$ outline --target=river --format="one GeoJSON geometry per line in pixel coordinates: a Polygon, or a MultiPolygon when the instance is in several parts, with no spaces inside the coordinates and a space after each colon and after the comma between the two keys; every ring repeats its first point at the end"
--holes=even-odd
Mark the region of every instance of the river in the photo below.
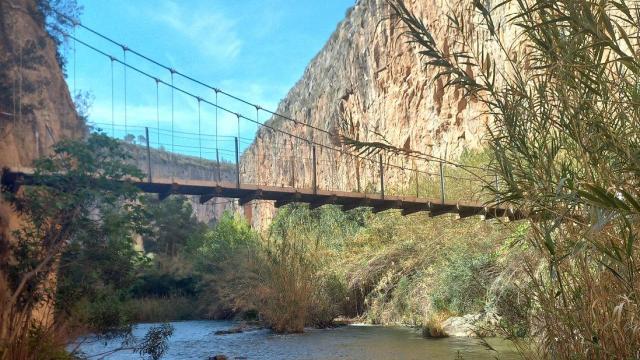
{"type": "MultiPolygon", "coordinates": [[[[175,331],[169,342],[169,350],[163,359],[206,359],[211,356],[222,354],[231,359],[342,359],[485,359],[517,359],[517,355],[507,341],[496,339],[488,339],[489,343],[499,351],[497,353],[486,349],[477,339],[463,338],[425,339],[415,330],[403,327],[389,327],[358,325],[352,325],[329,329],[308,329],[302,334],[278,335],[266,330],[255,330],[237,334],[215,335],[215,331],[229,329],[235,323],[228,321],[184,321],[172,323],[175,331]]],[[[98,341],[88,336],[79,348],[88,355],[102,353],[119,346],[120,340],[98,341]]],[[[113,354],[105,359],[140,359],[139,355],[129,351],[113,354]]],[[[156,324],[139,324],[134,327],[134,336],[142,337],[148,328],[156,324]]]]}

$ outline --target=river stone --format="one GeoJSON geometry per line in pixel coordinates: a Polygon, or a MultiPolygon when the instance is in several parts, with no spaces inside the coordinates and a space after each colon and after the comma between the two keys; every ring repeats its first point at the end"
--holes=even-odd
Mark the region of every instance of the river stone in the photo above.
{"type": "Polygon", "coordinates": [[[491,328],[495,327],[499,320],[499,317],[493,313],[485,313],[483,314],[469,314],[458,317],[451,317],[447,319],[442,323],[442,327],[445,333],[450,336],[463,337],[475,337],[479,335],[484,336],[491,333],[491,328]]]}

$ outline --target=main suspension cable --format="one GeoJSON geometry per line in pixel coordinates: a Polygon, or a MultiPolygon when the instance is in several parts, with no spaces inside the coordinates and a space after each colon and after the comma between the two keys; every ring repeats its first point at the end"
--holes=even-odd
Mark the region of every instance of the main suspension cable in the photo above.
{"type": "MultiPolygon", "coordinates": [[[[238,120],[243,119],[250,122],[255,123],[262,127],[306,142],[310,142],[324,149],[337,152],[346,156],[353,156],[376,164],[376,160],[361,155],[348,153],[341,149],[330,146],[319,142],[311,141],[272,125],[266,123],[262,124],[255,120],[233,111],[225,107],[202,98],[202,102],[228,113],[236,116],[238,120]]],[[[172,124],[171,128],[172,138],[172,154],[174,150],[174,142],[173,138],[174,128],[174,90],[193,98],[198,98],[198,96],[182,88],[175,86],[173,78],[176,70],[171,69],[171,83],[167,83],[159,78],[158,82],[171,88],[172,100],[172,124]]],[[[138,73],[151,79],[157,79],[157,78],[135,66],[124,62],[93,46],[81,40],[76,39],[77,42],[102,55],[113,58],[115,62],[122,64],[126,68],[136,71],[138,73]]],[[[457,167],[464,168],[464,166],[446,161],[457,167]]],[[[396,165],[388,165],[394,168],[401,168],[396,165]]],[[[218,94],[223,92],[220,89],[216,89],[218,94]]],[[[66,35],[75,39],[72,35],[66,35]]],[[[423,170],[418,172],[425,173],[423,170]]]]}

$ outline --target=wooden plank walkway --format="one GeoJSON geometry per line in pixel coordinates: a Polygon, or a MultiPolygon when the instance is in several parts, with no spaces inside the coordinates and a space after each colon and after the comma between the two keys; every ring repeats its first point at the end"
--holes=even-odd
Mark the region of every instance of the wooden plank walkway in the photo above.
{"type": "MultiPolygon", "coordinates": [[[[370,207],[374,213],[392,209],[400,209],[403,215],[426,211],[432,216],[436,216],[448,213],[457,214],[461,218],[479,215],[486,218],[505,217],[514,220],[524,218],[523,214],[518,211],[502,206],[489,206],[478,202],[450,201],[417,197],[359,193],[269,186],[210,181],[162,178],[154,178],[152,182],[144,181],[132,181],[135,186],[145,193],[158,194],[159,198],[163,199],[172,194],[177,194],[199,196],[202,204],[213,198],[232,198],[239,199],[239,204],[243,205],[254,200],[270,200],[275,202],[275,206],[279,207],[291,203],[307,203],[312,209],[328,204],[340,205],[345,211],[360,207],[370,207]]],[[[1,184],[12,191],[17,191],[20,186],[33,184],[33,172],[26,168],[19,171],[3,171],[1,184]]]]}

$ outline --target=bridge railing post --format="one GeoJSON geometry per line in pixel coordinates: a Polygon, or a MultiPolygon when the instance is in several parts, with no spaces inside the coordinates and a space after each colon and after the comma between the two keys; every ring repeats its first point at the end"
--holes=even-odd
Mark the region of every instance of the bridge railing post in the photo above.
{"type": "Polygon", "coordinates": [[[236,175],[236,187],[240,189],[240,173],[239,154],[239,141],[238,137],[235,137],[235,155],[236,175]]]}
{"type": "Polygon", "coordinates": [[[384,181],[384,171],[383,164],[382,153],[379,153],[379,170],[380,182],[381,196],[383,199],[385,194],[384,181]]]}
{"type": "Polygon", "coordinates": [[[444,166],[444,162],[440,160],[439,166],[440,172],[439,170],[440,176],[440,189],[441,199],[441,203],[444,204],[445,200],[445,185],[444,166]]]}
{"type": "Polygon", "coordinates": [[[312,173],[313,171],[312,178],[312,183],[313,193],[317,195],[317,166],[316,149],[315,145],[312,145],[312,173]]]}
{"type": "Polygon", "coordinates": [[[151,161],[150,143],[149,136],[149,131],[148,127],[145,127],[146,150],[147,156],[147,179],[150,184],[152,182],[151,161]]]}

